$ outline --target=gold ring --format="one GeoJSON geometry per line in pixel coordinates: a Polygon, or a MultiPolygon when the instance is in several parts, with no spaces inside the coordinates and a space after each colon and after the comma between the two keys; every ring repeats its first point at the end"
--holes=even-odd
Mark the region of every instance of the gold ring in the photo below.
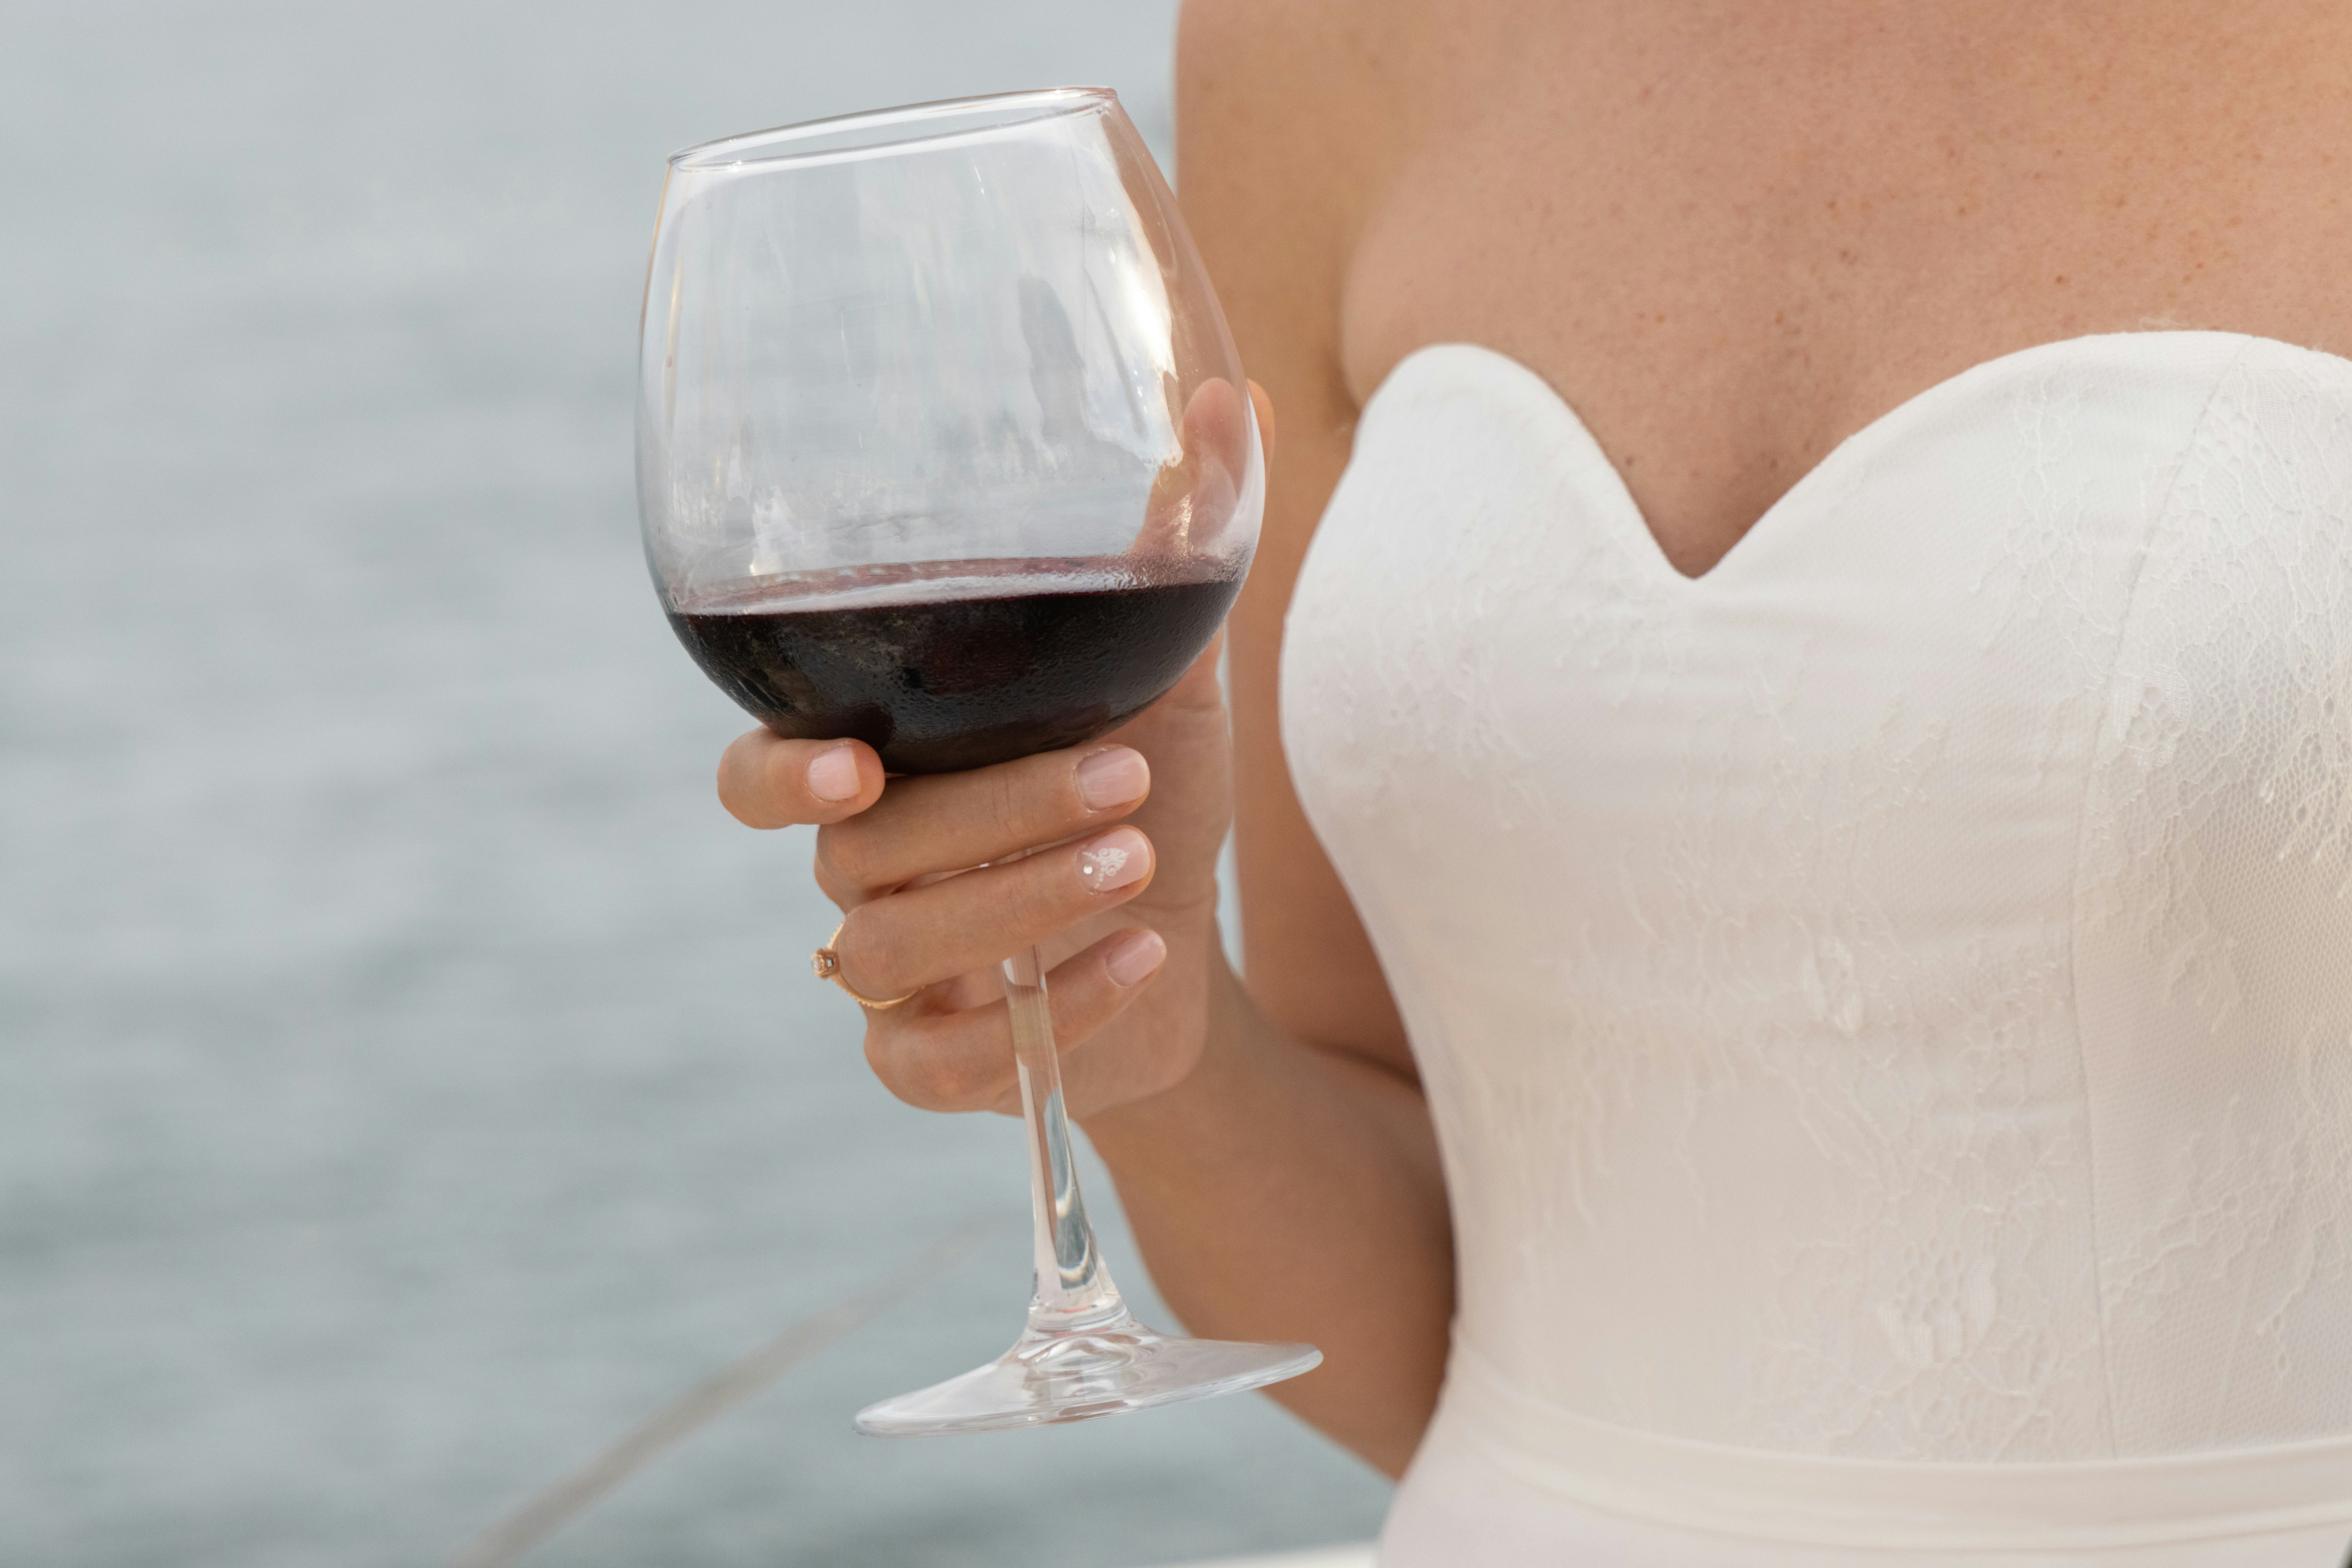
{"type": "Polygon", "coordinates": [[[834,946],[846,924],[845,917],[824,945],[815,950],[812,956],[812,969],[815,978],[831,981],[868,1011],[887,1010],[910,999],[919,992],[910,992],[899,997],[885,1000],[873,999],[857,993],[843,977],[838,955],[834,946]]]}

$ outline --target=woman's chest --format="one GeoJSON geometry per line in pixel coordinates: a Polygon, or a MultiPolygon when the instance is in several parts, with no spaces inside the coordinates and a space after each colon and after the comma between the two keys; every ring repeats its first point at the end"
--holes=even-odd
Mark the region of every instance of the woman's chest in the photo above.
{"type": "Polygon", "coordinates": [[[2352,237],[2337,149],[2352,142],[2352,26],[2330,12],[2268,4],[2173,17],[2093,5],[2054,18],[2011,5],[1822,6],[1793,17],[1747,8],[1582,6],[1537,16],[1475,5],[1460,12],[1452,44],[1415,74],[1418,131],[1388,175],[1350,259],[1342,321],[1346,374],[1360,399],[1412,349],[1436,341],[1481,342],[1529,364],[1585,416],[1677,570],[1702,573],[1836,442],[1921,388],[2004,352],[2087,332],[2156,325],[2218,327],[2340,349],[2352,345],[2352,313],[2329,262],[2352,237]]]}

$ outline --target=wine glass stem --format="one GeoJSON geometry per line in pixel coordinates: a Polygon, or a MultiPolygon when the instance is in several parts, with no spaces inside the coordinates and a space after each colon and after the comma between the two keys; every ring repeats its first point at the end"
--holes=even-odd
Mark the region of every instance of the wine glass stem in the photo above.
{"type": "Polygon", "coordinates": [[[1030,1313],[1031,1331],[1048,1333],[1084,1329],[1122,1315],[1123,1302],[1101,1259],[1079,1189],[1072,1152],[1041,957],[1034,946],[1002,963],[1029,1145],[1034,1219],[1035,1285],[1030,1313]]]}

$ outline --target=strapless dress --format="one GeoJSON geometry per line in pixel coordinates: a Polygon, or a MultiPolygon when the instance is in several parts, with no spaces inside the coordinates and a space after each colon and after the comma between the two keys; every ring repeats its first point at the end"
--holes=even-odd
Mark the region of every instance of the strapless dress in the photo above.
{"type": "Polygon", "coordinates": [[[1675,571],[1596,442],[1545,381],[1496,352],[1441,344],[1402,361],[1371,401],[1297,586],[1283,655],[1284,740],[1307,814],[1363,917],[1408,1027],[1442,1145],[1455,1232],[1460,1302],[1442,1406],[1391,1512],[1385,1568],[2341,1568],[2352,1545],[2352,362],[2262,338],[2166,331],[2068,340],[1987,362],[1909,400],[1833,450],[1703,577],[1675,571]]]}

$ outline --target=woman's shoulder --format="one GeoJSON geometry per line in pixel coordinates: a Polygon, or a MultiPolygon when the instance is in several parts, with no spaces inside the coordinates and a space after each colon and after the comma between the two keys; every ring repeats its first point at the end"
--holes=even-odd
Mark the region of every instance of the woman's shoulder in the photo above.
{"type": "Polygon", "coordinates": [[[1415,46],[1428,40],[1437,15],[1428,0],[1184,0],[1179,22],[1176,67],[1179,103],[1210,101],[1227,110],[1241,110],[1251,124],[1302,132],[1321,121],[1361,142],[1379,121],[1393,126],[1416,95],[1415,46]]]}
{"type": "Polygon", "coordinates": [[[1302,289],[1318,294],[1310,315],[1328,315],[1356,234],[1416,130],[1419,104],[1428,98],[1426,62],[1414,60],[1415,47],[1433,24],[1431,0],[1183,0],[1178,33],[1176,61],[1177,173],[1183,200],[1223,289],[1265,288],[1286,298],[1275,314],[1286,321],[1286,336],[1298,328],[1302,289]]]}
{"type": "Polygon", "coordinates": [[[1311,66],[1316,79],[1342,74],[1368,50],[1378,54],[1389,41],[1405,35],[1422,23],[1428,11],[1427,0],[1182,0],[1179,24],[1180,71],[1187,52],[1215,64],[1246,67],[1270,48],[1297,51],[1281,63],[1292,67],[1311,66]]]}

